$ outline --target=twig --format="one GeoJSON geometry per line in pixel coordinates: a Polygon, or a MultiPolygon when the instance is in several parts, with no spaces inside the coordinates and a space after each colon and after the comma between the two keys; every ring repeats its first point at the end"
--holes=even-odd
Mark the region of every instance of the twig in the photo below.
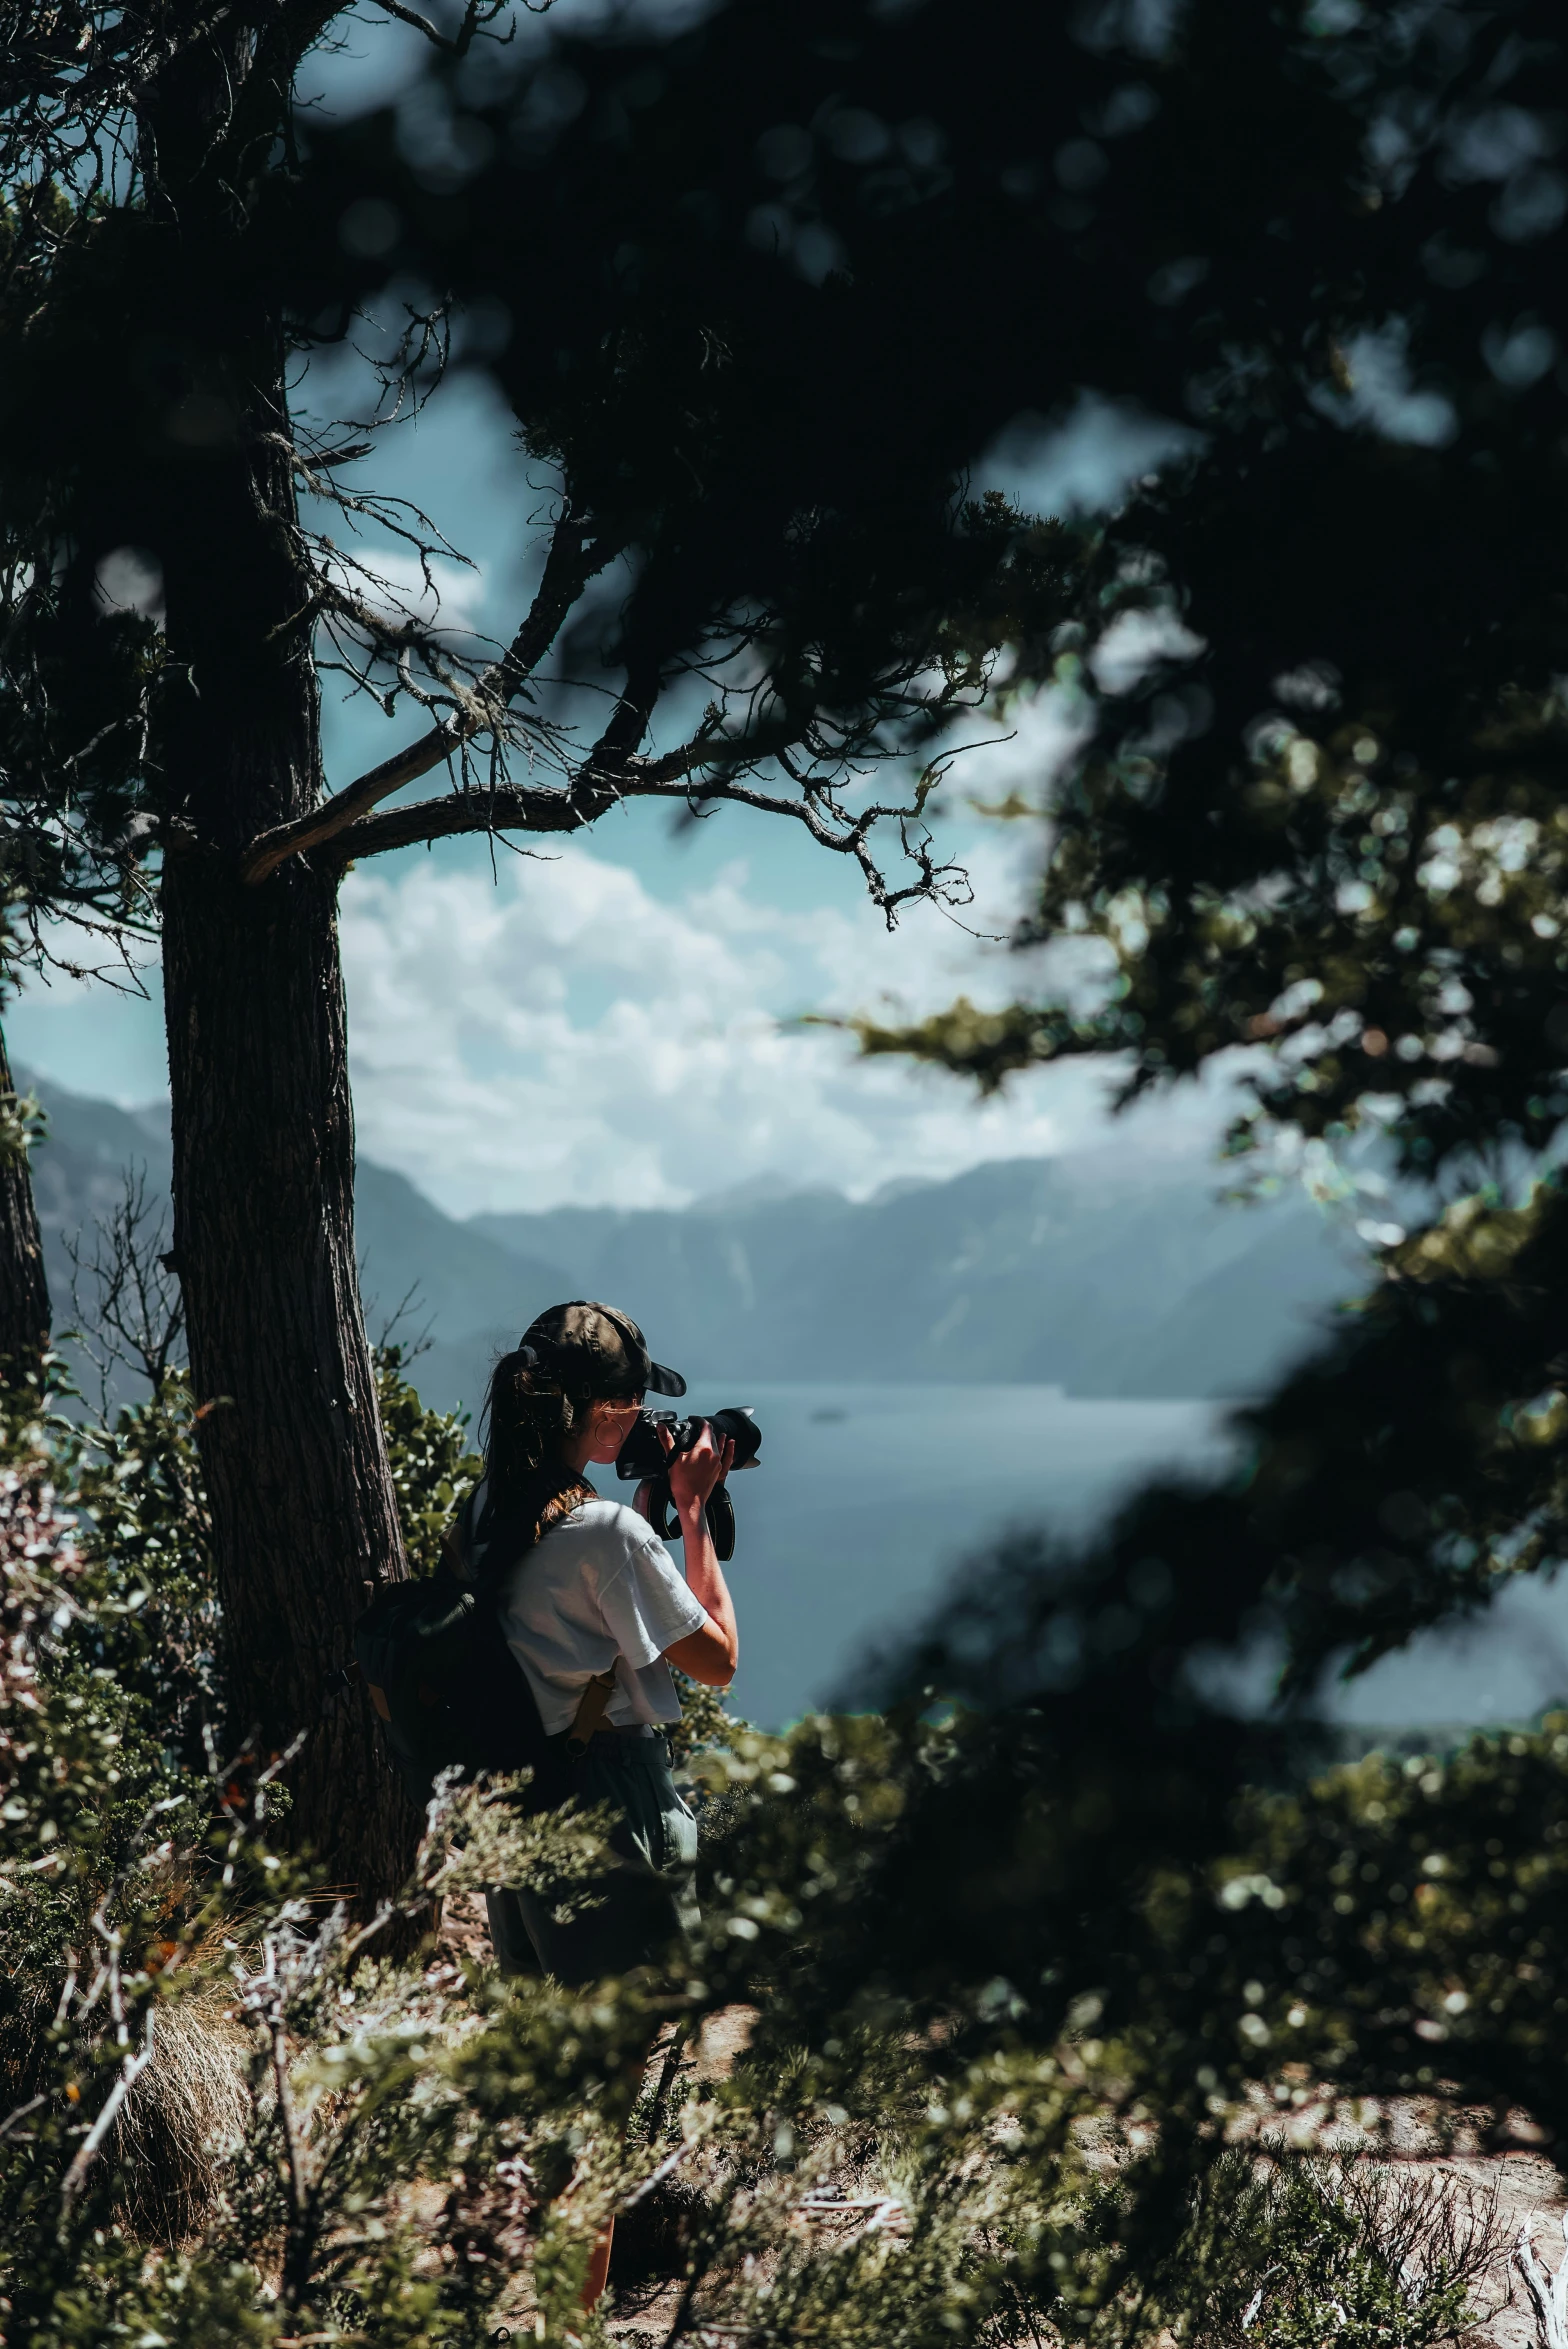
{"type": "Polygon", "coordinates": [[[62,2212],[67,2215],[86,2181],[87,2173],[115,2120],[132,2086],[153,2057],[156,2008],[150,2005],[146,2017],[143,2046],[135,2053],[127,2055],[122,2062],[120,2075],[66,2173],[61,2189],[62,2212]]]}
{"type": "Polygon", "coordinates": [[[0,2126],[0,2142],[8,2137],[13,2129],[46,2101],[45,2096],[41,2093],[36,2095],[13,2111],[0,2126]]]}
{"type": "Polygon", "coordinates": [[[74,1952],[69,1952],[68,1957],[68,1968],[54,2020],[54,2027],[57,2032],[62,2028],[70,2009],[70,2005],[78,1983],[78,1962],[74,1952]]]}
{"type": "Polygon", "coordinates": [[[1554,2275],[1548,2272],[1534,2248],[1533,2233],[1537,2214],[1530,2214],[1521,2227],[1514,2256],[1536,2309],[1543,2349],[1568,2349],[1568,2215],[1561,2221],[1566,2253],[1554,2275]]]}
{"type": "Polygon", "coordinates": [[[661,2161],[649,2175],[618,2206],[617,2215],[622,2215],[634,2208],[658,2187],[683,2161],[691,2149],[690,2145],[684,2143],[661,2161]]]}

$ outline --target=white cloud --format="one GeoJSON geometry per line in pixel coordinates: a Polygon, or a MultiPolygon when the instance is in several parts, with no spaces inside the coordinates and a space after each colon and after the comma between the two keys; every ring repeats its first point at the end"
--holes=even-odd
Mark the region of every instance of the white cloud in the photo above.
{"type": "Polygon", "coordinates": [[[483,567],[436,557],[424,562],[412,549],[370,541],[326,559],[327,574],[392,625],[409,616],[455,639],[483,633],[488,583],[483,567]]]}
{"type": "Polygon", "coordinates": [[[1137,479],[1202,446],[1202,436],[1192,428],[1142,410],[1136,404],[1085,391],[1067,412],[1048,419],[1035,412],[1022,413],[1000,434],[975,467],[976,487],[1001,490],[1028,511],[1057,515],[1108,510],[1123,502],[1137,479]]]}
{"type": "MultiPolygon", "coordinates": [[[[988,1158],[1055,1153],[1101,1135],[1106,1072],[1082,1063],[1030,1075],[1001,1101],[982,1105],[955,1079],[890,1060],[863,1062],[843,1034],[795,1024],[803,1011],[893,1007],[917,1016],[965,993],[1001,1003],[1029,982],[1021,960],[920,908],[889,938],[872,911],[788,910],[768,901],[743,862],[673,899],[656,897],[633,869],[573,845],[550,858],[502,858],[498,876],[420,861],[398,871],[359,871],[345,885],[342,918],[358,1133],[365,1155],[401,1168],[452,1212],[590,1202],[670,1206],[765,1173],[865,1194],[894,1177],[942,1178],[988,1158]]],[[[1018,906],[1021,876],[1012,830],[970,857],[983,922],[996,927],[1018,906]]],[[[1216,1126],[1213,1105],[1195,1100],[1140,1123],[1150,1142],[1216,1126]]]]}
{"type": "Polygon", "coordinates": [[[107,610],[124,610],[151,617],[161,625],[165,616],[164,578],[158,556],[142,548],[124,544],[100,559],[94,576],[97,596],[107,610]]]}
{"type": "MultiPolygon", "coordinates": [[[[413,857],[360,868],[345,881],[341,909],[357,1124],[364,1155],[402,1170],[451,1211],[552,1206],[564,1201],[677,1204],[763,1174],[865,1194],[894,1179],[942,1179],[990,1158],[1058,1153],[1105,1140],[1106,1067],[1082,1061],[1032,1073],[988,1104],[957,1080],[897,1059],[863,1062],[843,1033],[798,1024],[811,1011],[919,1018],[963,993],[986,1005],[1044,990],[1052,955],[1014,954],[1001,944],[1024,905],[1043,838],[1037,825],[969,825],[954,843],[975,885],[964,926],[916,906],[892,935],[829,859],[774,858],[789,837],[771,824],[753,830],[758,853],[690,879],[681,855],[645,827],[636,866],[615,832],[523,858],[498,845],[498,878],[458,857],[413,857]],[[807,879],[808,903],[780,902],[807,879]]],[[[50,987],[30,981],[5,1022],[17,1062],[82,1092],[142,1103],[167,1087],[157,963],[147,963],[143,996],[57,971],[50,987]]],[[[1062,706],[1040,700],[956,767],[947,794],[954,805],[1034,792],[1070,737],[1062,706]]],[[[1118,1147],[1151,1153],[1207,1147],[1223,1119],[1223,1081],[1140,1109],[1114,1127],[1118,1147]]],[[[98,943],[61,927],[53,942],[68,963],[103,961],[98,943]]],[[[1082,975],[1058,958],[1057,982],[1082,975]]]]}
{"type": "MultiPolygon", "coordinates": [[[[864,1195],[895,1179],[942,1179],[988,1159],[1057,1153],[1105,1140],[1109,1070],[1089,1061],[1033,1072],[988,1104],[960,1081],[896,1058],[863,1062],[844,1033],[800,1024],[803,1013],[867,1011],[890,1022],[923,1016],[962,993],[990,1005],[1082,978],[1082,951],[1015,954],[1005,946],[1044,844],[1037,824],[961,825],[964,802],[1033,794],[1072,737],[1064,706],[1045,697],[1020,709],[1004,740],[975,722],[979,746],[956,765],[946,793],[963,834],[953,840],[976,892],[959,922],[917,905],[892,935],[828,858],[806,903],[784,903],[805,874],[776,825],[753,830],[758,854],[690,878],[678,852],[644,827],[636,865],[614,832],[525,857],[498,843],[496,881],[481,864],[422,856],[359,868],[345,881],[341,915],[357,1126],[363,1155],[403,1171],[451,1212],[589,1203],[679,1204],[764,1174],[864,1195]]],[[[50,986],[30,982],[5,1017],[14,1059],[59,1083],[133,1104],[166,1090],[159,971],[149,962],[140,996],[57,970],[50,986]]],[[[1118,1146],[1153,1154],[1208,1146],[1223,1119],[1223,1082],[1142,1108],[1115,1127],[1118,1146]]],[[[52,942],[68,964],[103,961],[93,942],[61,926],[52,942]]]]}

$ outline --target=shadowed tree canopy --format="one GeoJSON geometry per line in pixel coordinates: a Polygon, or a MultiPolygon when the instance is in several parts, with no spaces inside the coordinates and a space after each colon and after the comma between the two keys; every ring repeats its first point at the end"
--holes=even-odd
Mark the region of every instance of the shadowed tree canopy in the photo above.
{"type": "MultiPolygon", "coordinates": [[[[1373,1108],[1409,1168],[1432,1173],[1509,1141],[1540,1149],[1564,1113],[1562,874],[1568,586],[1559,549],[1565,495],[1562,110],[1568,79],[1556,15],[1524,6],[1341,11],[1320,50],[1355,156],[1314,243],[1309,316],[1270,291],[1246,303],[1221,251],[1197,247],[1169,289],[1187,329],[1165,397],[1206,439],[1192,459],[1134,487],[1100,539],[1076,621],[1019,689],[1050,683],[1073,702],[1084,743],[1042,799],[1053,846],[1029,935],[1076,933],[1103,941],[1114,977],[1091,1018],[1052,1004],[985,1021],[940,1021],[911,1042],[994,1083],[1011,1069],[1067,1052],[1124,1050],[1135,1087],[1261,1041],[1254,1083],[1268,1110],[1313,1134],[1332,1134],[1373,1108]],[[1125,658],[1133,618],[1145,621],[1142,658],[1125,658]]],[[[1290,273],[1284,205],[1266,225],[1290,273]]]]}
{"type": "Polygon", "coordinates": [[[1212,1905],[1197,1891],[1234,1838],[1239,1789],[1282,1770],[1293,1727],[1237,1718],[1215,1665],[1274,1655],[1295,1699],[1564,1559],[1566,1195],[1552,1167],[1565,1108],[1565,627],[1562,311],[1564,52],[1556,16],[1521,8],[1356,11],[1323,53],[1357,137],[1357,164],[1321,266],[1317,333],[1274,335],[1272,301],[1240,310],[1221,253],[1193,250],[1179,302],[1191,330],[1177,412],[1207,436],[1185,465],[1135,489],[1099,539],[1074,623],[1015,690],[1055,689],[1078,717],[1079,749],[1040,790],[1048,860],[1022,935],[1095,941],[1099,985],[991,1016],[964,1004],[912,1031],[864,1025],[863,1043],[965,1071],[986,1087],[1062,1054],[1116,1051],[1135,1091],[1242,1047],[1258,1107],[1237,1139],[1370,1143],[1338,1179],[1380,1250],[1382,1278],[1331,1343],[1242,1421],[1243,1463],[1229,1486],[1149,1491],[1084,1555],[1021,1541],[889,1679],[911,1704],[940,1689],[989,1718],[966,1770],[924,1803],[881,1887],[889,1996],[999,1967],[1023,2032],[1091,1997],[1096,2044],[1137,2043],[1166,1983],[1174,2006],[1145,2052],[1202,2109],[1217,2026],[1332,2078],[1525,2104],[1555,2131],[1566,2108],[1552,2057],[1563,1995],[1552,1860],[1517,1861],[1516,1833],[1547,1850],[1563,1829],[1522,1737],[1496,1786],[1431,1763],[1368,1773],[1365,1796],[1300,1820],[1212,1905]],[[1442,1879],[1491,1875],[1479,1975],[1457,1958],[1442,1879]]]}
{"type": "Polygon", "coordinates": [[[1568,190],[1558,159],[1568,81],[1557,19],[1525,7],[1362,12],[1322,53],[1358,146],[1337,241],[1322,244],[1318,331],[1276,336],[1228,299],[1223,257],[1194,253],[1181,303],[1193,330],[1178,411],[1206,433],[1200,452],[1131,493],[1094,550],[1078,615],[1038,669],[1021,663],[1014,693],[1058,692],[1081,727],[1079,748],[1038,795],[1050,847],[1021,936],[1092,941],[1097,984],[991,1015],[964,1004],[912,1031],[863,1026],[868,1049],[912,1052],[997,1086],[1015,1070],[1068,1054],[1117,1051],[1132,1093],[1236,1051],[1256,1102],[1235,1140],[1364,1146],[1337,1183],[1381,1253],[1383,1279],[1354,1326],[1250,1421],[1256,1460],[1244,1492],[1154,1517],[1196,1563],[1288,1644],[1287,1686],[1304,1692],[1338,1664],[1365,1665],[1420,1626],[1484,1603],[1518,1570],[1555,1569],[1563,1557],[1563,1262],[1568,1206],[1556,1174],[1568,1063],[1565,751],[1568,747],[1562,240],[1568,190]]]}

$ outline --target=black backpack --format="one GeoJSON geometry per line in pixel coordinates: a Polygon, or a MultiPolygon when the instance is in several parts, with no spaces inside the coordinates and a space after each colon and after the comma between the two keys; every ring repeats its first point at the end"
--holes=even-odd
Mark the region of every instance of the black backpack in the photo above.
{"type": "Polygon", "coordinates": [[[466,1773],[533,1771],[523,1804],[529,1813],[555,1808],[569,1793],[569,1764],[560,1741],[547,1738],[532,1688],[506,1642],[498,1611],[502,1581],[532,1540],[542,1501],[539,1493],[525,1493],[503,1517],[493,1509],[481,1485],[465,1504],[457,1523],[457,1545],[469,1573],[466,1577],[444,1561],[431,1576],[392,1585],[379,1594],[354,1625],[354,1654],[403,1782],[416,1803],[426,1804],[438,1772],[455,1766],[466,1773]]]}

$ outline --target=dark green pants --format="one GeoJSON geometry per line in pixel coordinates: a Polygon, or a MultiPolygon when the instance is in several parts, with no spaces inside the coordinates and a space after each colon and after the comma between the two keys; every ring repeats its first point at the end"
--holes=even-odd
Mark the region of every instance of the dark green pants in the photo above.
{"type": "Polygon", "coordinates": [[[584,1805],[607,1803],[619,1814],[608,1840],[617,1864],[591,1886],[595,1905],[557,1922],[550,1893],[531,1888],[504,1888],[486,1893],[491,1938],[503,1976],[544,1972],[570,1988],[667,1958],[691,1920],[690,1885],[697,1841],[697,1823],[674,1785],[665,1738],[652,1732],[645,1736],[601,1733],[571,1767],[572,1794],[584,1805]]]}

